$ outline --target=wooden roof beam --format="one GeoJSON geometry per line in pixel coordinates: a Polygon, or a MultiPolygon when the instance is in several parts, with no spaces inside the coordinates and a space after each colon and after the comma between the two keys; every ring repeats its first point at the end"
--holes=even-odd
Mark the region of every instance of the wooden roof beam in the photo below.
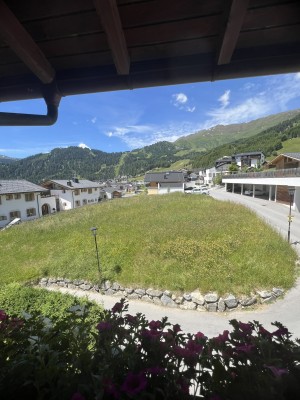
{"type": "Polygon", "coordinates": [[[47,84],[53,82],[55,75],[55,71],[43,53],[26,30],[24,28],[16,17],[6,5],[3,0],[0,0],[0,36],[7,44],[27,66],[40,80],[42,83],[47,84]]]}
{"type": "Polygon", "coordinates": [[[94,0],[94,3],[97,13],[101,20],[102,25],[107,36],[108,41],[112,54],[115,66],[119,75],[128,75],[130,68],[130,59],[124,34],[118,9],[117,5],[116,0],[94,0]]]}
{"type": "Polygon", "coordinates": [[[231,60],[233,53],[237,43],[240,32],[244,19],[248,6],[249,0],[227,0],[227,5],[226,9],[224,13],[225,21],[224,28],[220,40],[220,44],[219,49],[217,53],[217,65],[229,64],[231,60]]]}

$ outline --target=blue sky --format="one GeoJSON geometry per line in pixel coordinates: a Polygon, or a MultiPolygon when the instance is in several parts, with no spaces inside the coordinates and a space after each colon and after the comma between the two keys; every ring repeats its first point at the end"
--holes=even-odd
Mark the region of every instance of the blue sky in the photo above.
{"type": "MultiPolygon", "coordinates": [[[[245,122],[276,113],[300,108],[300,71],[299,73],[213,82],[199,83],[115,92],[100,93],[62,98],[59,110],[59,117],[57,123],[50,127],[0,127],[0,155],[21,158],[40,153],[48,152],[57,147],[84,146],[108,152],[131,150],[164,140],[174,141],[180,137],[220,124],[229,124],[245,122]]],[[[0,103],[0,111],[31,113],[46,113],[43,100],[31,101],[0,103]]]]}

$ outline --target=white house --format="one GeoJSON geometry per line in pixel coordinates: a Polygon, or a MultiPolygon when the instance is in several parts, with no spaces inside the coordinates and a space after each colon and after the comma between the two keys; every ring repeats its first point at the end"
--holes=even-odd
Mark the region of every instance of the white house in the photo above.
{"type": "Polygon", "coordinates": [[[57,211],[56,210],[55,198],[48,195],[48,190],[40,186],[24,180],[0,180],[0,228],[1,228],[7,225],[16,218],[20,218],[21,221],[35,219],[47,214],[57,211]]]}
{"type": "Polygon", "coordinates": [[[148,194],[165,194],[173,192],[184,192],[184,181],[185,183],[184,173],[179,171],[166,171],[168,172],[151,173],[146,173],[145,176],[144,181],[148,191],[148,194]]]}
{"type": "Polygon", "coordinates": [[[74,178],[69,180],[49,180],[42,183],[43,187],[50,191],[50,193],[56,197],[56,205],[57,211],[61,211],[68,210],[82,206],[92,204],[98,203],[102,199],[103,193],[102,189],[100,184],[95,182],[83,179],[74,178]]]}
{"type": "Polygon", "coordinates": [[[255,152],[248,152],[236,154],[232,156],[232,162],[235,162],[240,168],[247,167],[249,168],[252,167],[256,168],[264,164],[265,160],[265,157],[263,153],[259,151],[255,152]]]}

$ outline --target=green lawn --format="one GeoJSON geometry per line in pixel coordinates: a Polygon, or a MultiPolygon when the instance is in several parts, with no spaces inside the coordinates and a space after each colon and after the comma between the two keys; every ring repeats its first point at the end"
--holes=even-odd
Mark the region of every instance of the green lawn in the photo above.
{"type": "Polygon", "coordinates": [[[0,275],[3,283],[16,281],[23,282],[45,276],[80,278],[95,282],[99,279],[94,239],[89,229],[95,225],[98,229],[98,244],[103,276],[129,286],[161,288],[177,291],[188,291],[199,288],[203,292],[215,290],[222,294],[231,292],[236,294],[249,293],[252,289],[279,287],[288,288],[292,286],[295,278],[295,265],[296,254],[281,236],[255,216],[251,211],[233,203],[221,202],[209,197],[199,195],[174,194],[162,196],[142,196],[111,201],[60,213],[30,222],[23,223],[0,233],[1,256],[0,261],[0,275]]]}

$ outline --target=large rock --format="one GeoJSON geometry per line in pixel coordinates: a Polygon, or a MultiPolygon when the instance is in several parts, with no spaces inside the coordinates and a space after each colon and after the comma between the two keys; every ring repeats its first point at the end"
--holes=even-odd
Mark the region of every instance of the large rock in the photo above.
{"type": "Polygon", "coordinates": [[[163,292],[159,290],[155,290],[150,288],[147,291],[146,289],[146,293],[148,296],[155,297],[161,297],[163,294],[163,292]]]}
{"type": "Polygon", "coordinates": [[[216,312],[217,310],[217,304],[216,302],[214,303],[207,303],[206,306],[207,311],[212,312],[216,312]]]}
{"type": "Polygon", "coordinates": [[[227,307],[231,309],[232,308],[233,308],[237,307],[238,303],[238,301],[234,295],[231,294],[227,296],[224,300],[225,303],[227,307]]]}
{"type": "Polygon", "coordinates": [[[141,297],[145,295],[146,293],[147,292],[143,289],[136,289],[133,291],[141,297]]]}
{"type": "Polygon", "coordinates": [[[218,302],[218,304],[217,308],[219,312],[224,312],[226,310],[226,306],[225,302],[223,298],[220,298],[218,302]]]}
{"type": "Polygon", "coordinates": [[[197,290],[197,291],[192,292],[191,295],[192,301],[198,305],[204,305],[205,301],[204,302],[204,298],[200,292],[200,291],[197,290]]]}
{"type": "Polygon", "coordinates": [[[161,298],[160,299],[161,304],[165,306],[174,308],[177,307],[176,303],[171,299],[172,298],[163,294],[161,298]]]}
{"type": "Polygon", "coordinates": [[[112,285],[112,289],[116,291],[120,290],[120,285],[118,283],[114,282],[112,285]]]}
{"type": "Polygon", "coordinates": [[[280,288],[274,288],[273,287],[272,292],[275,297],[278,297],[284,294],[284,290],[280,288]]]}
{"type": "Polygon", "coordinates": [[[191,301],[184,300],[182,304],[178,307],[180,307],[180,309],[189,310],[195,310],[197,306],[196,304],[191,301]]]}
{"type": "Polygon", "coordinates": [[[191,301],[192,299],[192,297],[190,293],[187,293],[183,294],[183,299],[186,301],[191,301]]]}
{"type": "Polygon", "coordinates": [[[272,297],[272,292],[264,290],[260,291],[257,291],[257,292],[262,299],[266,299],[272,297]]]}
{"type": "Polygon", "coordinates": [[[248,297],[242,297],[239,301],[242,307],[248,307],[256,303],[257,301],[257,297],[255,296],[250,296],[248,297]]]}
{"type": "Polygon", "coordinates": [[[213,303],[218,301],[219,297],[217,293],[209,293],[204,296],[204,299],[207,304],[208,303],[213,303]]]}

